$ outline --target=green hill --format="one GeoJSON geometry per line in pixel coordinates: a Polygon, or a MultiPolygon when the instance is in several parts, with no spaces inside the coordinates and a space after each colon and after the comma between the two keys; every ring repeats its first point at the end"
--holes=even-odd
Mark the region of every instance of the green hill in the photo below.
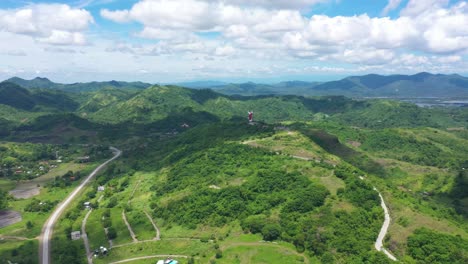
{"type": "Polygon", "coordinates": [[[22,87],[12,83],[0,83],[0,103],[6,105],[25,110],[32,110],[36,104],[34,99],[30,92],[26,89],[22,87]]]}
{"type": "Polygon", "coordinates": [[[78,108],[79,104],[72,99],[68,94],[59,91],[45,90],[29,90],[15,84],[7,82],[2,82],[0,85],[0,104],[8,105],[15,108],[30,111],[34,111],[38,112],[43,111],[73,111],[78,108]]]}
{"type": "MultiPolygon", "coordinates": [[[[0,124],[1,140],[53,143],[71,151],[76,147],[89,149],[89,156],[105,158],[109,144],[123,150],[123,155],[111,163],[93,179],[55,226],[51,258],[59,260],[73,252],[78,262],[86,261],[82,240],[72,241],[69,237],[71,230],[80,230],[85,215],[89,213],[86,227],[92,248],[106,245],[111,238],[113,246],[108,255],[92,259],[97,264],[115,262],[137,256],[172,255],[186,256],[193,263],[391,263],[384,254],[375,250],[374,244],[384,219],[379,192],[385,200],[392,218],[384,246],[403,263],[423,263],[434,260],[444,263],[464,263],[467,259],[464,252],[468,241],[466,175],[468,141],[466,108],[421,108],[413,104],[386,100],[355,100],[341,96],[308,97],[288,95],[230,96],[206,89],[195,90],[174,86],[152,86],[145,89],[105,88],[90,92],[73,93],[50,89],[26,89],[11,83],[1,83],[0,124]],[[92,211],[84,210],[82,204],[88,200],[95,206],[92,211]],[[246,121],[247,111],[254,111],[254,123],[246,121]],[[137,237],[132,239],[123,215],[137,237]],[[96,193],[97,186],[105,186],[105,192],[96,193]],[[161,233],[160,240],[155,239],[157,231],[161,233]]],[[[10,207],[24,214],[23,221],[1,230],[5,236],[37,237],[48,216],[44,211],[39,214],[25,211],[24,207],[58,199],[56,195],[66,195],[76,183],[70,175],[86,175],[97,163],[72,163],[76,171],[68,171],[61,162],[52,183],[44,185],[36,200],[9,199],[10,207]]],[[[36,257],[37,247],[28,240],[6,241],[0,251],[0,257],[20,263],[28,256],[36,257]]],[[[368,90],[391,84],[393,80],[381,81],[378,76],[367,76],[357,88],[366,86],[368,90]]],[[[18,168],[23,160],[15,156],[6,161],[18,168]]],[[[1,178],[0,187],[18,184],[8,178],[1,178]]],[[[430,75],[422,74],[411,81],[424,83],[430,75]]],[[[289,82],[285,87],[305,84],[289,82]]],[[[39,171],[42,160],[34,160],[39,171]]]]}

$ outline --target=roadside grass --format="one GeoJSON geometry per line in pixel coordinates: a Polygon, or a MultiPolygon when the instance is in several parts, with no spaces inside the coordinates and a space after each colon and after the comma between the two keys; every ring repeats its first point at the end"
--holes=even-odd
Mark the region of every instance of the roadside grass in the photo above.
{"type": "MultiPolygon", "coordinates": [[[[125,246],[113,248],[109,252],[109,256],[100,258],[94,259],[94,264],[108,263],[114,261],[142,256],[146,256],[162,254],[179,255],[196,256],[200,256],[200,263],[209,263],[209,258],[215,255],[214,250],[213,243],[208,242],[204,243],[199,241],[191,240],[175,240],[171,241],[150,241],[130,244],[125,246]]],[[[153,263],[157,262],[153,259],[153,263]]]]}
{"type": "Polygon", "coordinates": [[[113,240],[113,244],[116,245],[120,244],[124,244],[132,242],[132,239],[129,232],[127,227],[124,222],[121,215],[123,209],[119,208],[113,208],[109,211],[111,212],[111,217],[112,225],[115,229],[117,233],[117,237],[113,240]]]}
{"type": "Polygon", "coordinates": [[[95,209],[89,216],[86,225],[86,232],[88,236],[89,241],[90,249],[93,250],[100,247],[100,246],[104,246],[108,248],[109,246],[108,240],[103,227],[101,217],[102,217],[103,209],[95,209]]]}
{"type": "Polygon", "coordinates": [[[139,210],[133,210],[129,212],[126,212],[127,219],[138,240],[148,240],[152,239],[156,236],[155,234],[155,230],[150,221],[144,213],[143,211],[139,210]]]}

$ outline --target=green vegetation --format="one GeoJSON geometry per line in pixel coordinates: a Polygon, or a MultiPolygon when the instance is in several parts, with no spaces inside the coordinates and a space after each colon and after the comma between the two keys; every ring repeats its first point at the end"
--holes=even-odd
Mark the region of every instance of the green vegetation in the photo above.
{"type": "Polygon", "coordinates": [[[0,210],[4,210],[4,209],[8,208],[8,196],[6,191],[2,190],[0,190],[0,210]]]}
{"type": "Polygon", "coordinates": [[[415,231],[413,235],[408,238],[408,252],[411,257],[416,260],[417,263],[468,263],[468,257],[466,254],[468,251],[468,241],[459,237],[437,233],[424,228],[415,231]]]}
{"type": "MultiPolygon", "coordinates": [[[[143,90],[141,85],[116,82],[95,83],[88,89],[83,84],[57,85],[45,79],[36,79],[34,88],[53,88],[58,90],[25,89],[3,82],[1,92],[11,96],[0,100],[0,138],[9,141],[24,141],[37,143],[0,143],[0,208],[21,212],[23,220],[1,229],[2,235],[12,237],[1,241],[0,258],[14,262],[37,263],[37,236],[53,208],[95,167],[110,156],[109,144],[123,150],[123,155],[96,176],[65,212],[55,227],[52,245],[54,263],[86,263],[83,240],[71,240],[70,232],[80,230],[84,223],[92,251],[104,245],[110,249],[109,255],[97,257],[94,262],[100,264],[139,256],[179,255],[183,263],[391,263],[384,254],[375,250],[374,244],[384,218],[377,189],[387,202],[393,220],[383,245],[403,263],[466,263],[468,228],[466,220],[468,204],[467,148],[466,109],[420,108],[409,103],[380,100],[354,100],[341,96],[313,98],[297,96],[227,96],[208,90],[192,90],[174,86],[152,86],[143,90]],[[12,197],[7,191],[37,187],[36,196],[20,199],[12,197]],[[245,119],[248,110],[253,110],[255,122],[249,124],[245,119]],[[91,202],[92,212],[84,208],[84,202],[91,202]],[[82,94],[58,91],[69,89],[82,94]],[[158,229],[161,240],[156,239],[158,229]]],[[[353,84],[355,88],[382,87],[393,83],[393,79],[381,80],[377,75],[344,80],[339,85],[353,84]]],[[[284,87],[305,84],[285,83],[284,87]]],[[[140,263],[155,262],[154,258],[140,263]]]]}

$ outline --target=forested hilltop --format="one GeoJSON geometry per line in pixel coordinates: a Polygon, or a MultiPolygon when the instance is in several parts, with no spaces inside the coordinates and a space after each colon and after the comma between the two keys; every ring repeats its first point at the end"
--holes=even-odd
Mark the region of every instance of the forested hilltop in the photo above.
{"type": "MultiPolygon", "coordinates": [[[[379,194],[383,197],[392,219],[382,246],[403,263],[468,263],[468,257],[468,138],[468,109],[461,107],[444,108],[440,107],[422,108],[410,103],[377,99],[355,99],[334,95],[319,97],[291,95],[261,95],[251,96],[225,95],[209,89],[190,89],[172,85],[112,82],[75,85],[76,89],[56,85],[45,79],[36,79],[34,85],[16,79],[0,83],[0,145],[0,209],[19,213],[23,216],[18,222],[0,227],[0,259],[20,263],[38,263],[37,247],[42,225],[56,206],[92,169],[111,156],[108,145],[123,150],[122,156],[108,165],[65,212],[55,227],[52,243],[52,260],[57,263],[87,263],[85,244],[82,239],[72,240],[69,233],[85,228],[91,250],[104,246],[110,251],[93,258],[94,263],[107,263],[141,257],[136,263],[155,263],[155,257],[171,256],[181,263],[391,263],[391,259],[374,246],[384,220],[384,212],[379,194]],[[39,189],[35,195],[21,198],[15,195],[20,187],[29,183],[39,189]],[[248,111],[253,111],[253,123],[247,120],[248,111]]],[[[374,75],[360,80],[360,84],[381,83],[374,75]]]]}

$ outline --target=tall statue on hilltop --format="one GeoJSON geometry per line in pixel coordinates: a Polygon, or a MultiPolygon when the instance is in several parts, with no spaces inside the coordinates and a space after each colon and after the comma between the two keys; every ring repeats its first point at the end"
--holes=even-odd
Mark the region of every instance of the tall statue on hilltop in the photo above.
{"type": "Polygon", "coordinates": [[[249,111],[248,114],[248,118],[249,122],[253,122],[253,111],[249,111]]]}

